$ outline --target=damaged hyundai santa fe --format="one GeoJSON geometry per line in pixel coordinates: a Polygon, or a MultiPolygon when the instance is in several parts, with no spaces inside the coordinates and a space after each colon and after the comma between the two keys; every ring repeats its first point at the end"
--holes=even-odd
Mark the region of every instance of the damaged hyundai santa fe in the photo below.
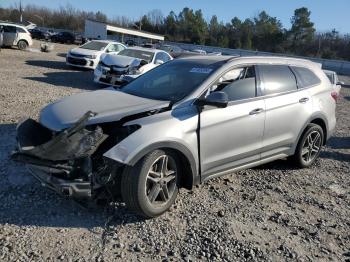
{"type": "Polygon", "coordinates": [[[88,201],[106,198],[122,199],[129,209],[144,217],[155,217],[168,210],[175,200],[180,188],[189,189],[212,178],[260,165],[275,160],[290,157],[298,167],[307,167],[313,164],[335,127],[336,95],[328,78],[317,64],[306,60],[276,57],[195,56],[171,61],[153,69],[122,88],[111,87],[101,90],[77,94],[64,98],[45,107],[40,113],[39,122],[28,118],[17,125],[17,147],[11,158],[25,163],[32,174],[44,185],[63,195],[81,201],[88,201]]]}

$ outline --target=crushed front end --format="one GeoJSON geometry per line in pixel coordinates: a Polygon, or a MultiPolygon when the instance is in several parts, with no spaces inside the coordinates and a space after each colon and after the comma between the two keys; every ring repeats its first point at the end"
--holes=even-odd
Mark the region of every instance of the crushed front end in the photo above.
{"type": "MultiPolygon", "coordinates": [[[[113,141],[109,141],[108,130],[105,130],[99,125],[86,125],[89,118],[96,114],[88,112],[82,117],[71,127],[59,132],[54,132],[32,119],[28,119],[19,124],[17,128],[17,147],[11,156],[12,159],[26,164],[32,175],[40,181],[45,186],[59,193],[59,194],[77,199],[93,199],[105,189],[107,184],[113,181],[119,167],[117,163],[108,163],[112,160],[105,159],[102,155],[111,144],[118,142],[115,140],[121,139],[119,134],[114,136],[113,141]]],[[[113,130],[114,134],[119,131],[113,130]]],[[[106,129],[110,127],[103,127],[106,129]]]]}

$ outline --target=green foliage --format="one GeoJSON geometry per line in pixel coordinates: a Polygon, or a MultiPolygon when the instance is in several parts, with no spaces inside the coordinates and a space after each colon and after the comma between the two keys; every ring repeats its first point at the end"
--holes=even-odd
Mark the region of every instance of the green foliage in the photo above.
{"type": "Polygon", "coordinates": [[[305,55],[307,52],[307,43],[312,42],[315,32],[314,23],[310,22],[310,18],[311,12],[305,7],[303,7],[295,10],[294,15],[291,20],[292,27],[289,33],[292,45],[291,46],[291,50],[295,53],[302,55],[305,55]]]}

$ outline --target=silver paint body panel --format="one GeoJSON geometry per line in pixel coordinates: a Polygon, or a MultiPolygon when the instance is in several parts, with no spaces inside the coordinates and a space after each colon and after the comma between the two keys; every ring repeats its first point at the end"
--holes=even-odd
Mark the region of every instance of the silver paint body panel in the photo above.
{"type": "MultiPolygon", "coordinates": [[[[130,135],[106,152],[103,156],[128,165],[133,165],[145,154],[154,149],[153,145],[168,147],[184,151],[191,155],[196,169],[202,181],[217,175],[254,166],[294,154],[298,140],[306,126],[315,118],[321,118],[326,123],[327,139],[331,135],[335,127],[335,102],[331,96],[332,86],[327,77],[317,64],[306,60],[276,57],[240,57],[233,58],[226,63],[187,97],[173,105],[171,109],[163,112],[136,119],[123,125],[138,125],[142,127],[130,135]],[[197,108],[193,103],[223,74],[232,68],[260,64],[274,64],[306,67],[316,74],[321,81],[318,85],[292,92],[232,102],[225,108],[204,107],[199,117],[197,108]],[[261,107],[262,113],[251,115],[251,111],[261,107]],[[305,102],[299,101],[307,97],[305,102]]],[[[86,109],[98,112],[97,119],[92,119],[90,123],[101,123],[109,121],[115,121],[129,114],[157,108],[161,108],[169,104],[168,102],[132,97],[126,94],[113,95],[111,91],[99,91],[71,98],[64,102],[57,102],[44,109],[41,116],[41,121],[45,126],[55,130],[59,130],[75,121],[86,109]],[[76,105],[69,106],[70,102],[76,105]],[[87,101],[91,106],[86,106],[87,101]]],[[[204,59],[203,57],[182,58],[185,59],[204,59]]],[[[210,58],[205,59],[223,59],[225,57],[210,58]]]]}

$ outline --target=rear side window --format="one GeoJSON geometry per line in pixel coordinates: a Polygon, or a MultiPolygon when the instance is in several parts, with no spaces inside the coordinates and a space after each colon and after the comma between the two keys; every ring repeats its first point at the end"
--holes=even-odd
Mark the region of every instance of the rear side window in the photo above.
{"type": "Polygon", "coordinates": [[[325,73],[328,78],[333,85],[335,82],[334,75],[331,73],[325,73]]]}
{"type": "Polygon", "coordinates": [[[17,32],[18,33],[27,33],[23,28],[17,27],[16,26],[17,32]]]}
{"type": "Polygon", "coordinates": [[[295,74],[297,78],[299,88],[304,88],[315,85],[319,84],[321,82],[319,78],[310,70],[306,68],[302,67],[291,67],[295,74]]]}
{"type": "Polygon", "coordinates": [[[280,65],[259,65],[258,67],[262,82],[264,95],[268,95],[286,92],[293,91],[297,90],[297,84],[296,79],[293,73],[288,66],[280,65]]]}
{"type": "Polygon", "coordinates": [[[7,33],[16,33],[16,27],[14,26],[4,26],[4,32],[7,33]]]}

